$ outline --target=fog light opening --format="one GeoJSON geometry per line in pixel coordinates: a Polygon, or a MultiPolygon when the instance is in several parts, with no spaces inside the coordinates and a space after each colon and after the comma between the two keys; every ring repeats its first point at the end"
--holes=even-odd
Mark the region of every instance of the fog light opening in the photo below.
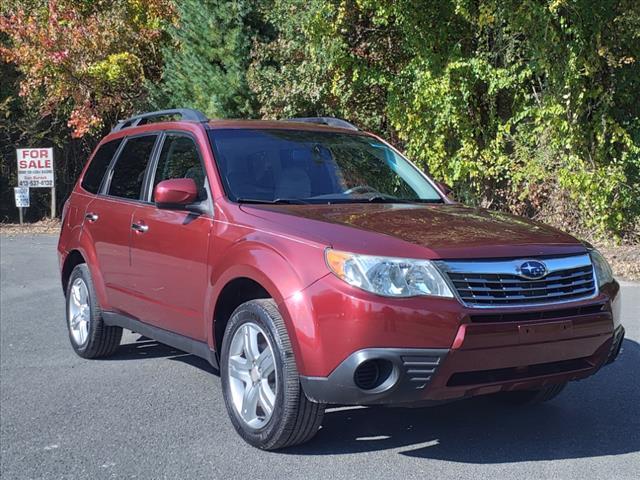
{"type": "Polygon", "coordinates": [[[354,373],[354,382],[358,388],[367,391],[373,390],[383,385],[391,376],[393,372],[393,365],[389,360],[379,359],[366,360],[358,366],[354,373]]]}

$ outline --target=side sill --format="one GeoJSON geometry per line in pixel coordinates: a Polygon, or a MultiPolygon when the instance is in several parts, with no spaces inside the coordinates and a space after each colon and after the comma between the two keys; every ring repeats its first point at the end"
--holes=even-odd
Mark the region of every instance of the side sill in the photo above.
{"type": "Polygon", "coordinates": [[[149,324],[128,316],[118,313],[104,311],[102,315],[104,323],[109,326],[119,326],[153,339],[159,342],[202,358],[208,361],[214,368],[219,369],[219,365],[215,351],[211,350],[206,342],[199,341],[149,324]]]}

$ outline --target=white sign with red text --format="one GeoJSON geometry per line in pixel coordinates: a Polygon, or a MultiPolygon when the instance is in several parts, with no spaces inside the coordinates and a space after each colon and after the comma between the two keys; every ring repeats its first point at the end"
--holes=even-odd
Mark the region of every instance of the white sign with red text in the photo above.
{"type": "Polygon", "coordinates": [[[54,188],[54,169],[53,148],[24,148],[22,149],[17,149],[18,181],[18,186],[34,188],[43,187],[54,188]]]}

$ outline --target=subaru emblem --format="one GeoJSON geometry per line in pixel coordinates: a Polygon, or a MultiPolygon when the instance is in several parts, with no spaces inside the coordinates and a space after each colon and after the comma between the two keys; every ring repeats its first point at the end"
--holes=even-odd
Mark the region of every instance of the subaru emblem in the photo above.
{"type": "Polygon", "coordinates": [[[548,272],[545,264],[539,261],[534,260],[530,260],[523,263],[518,269],[521,276],[530,279],[539,279],[545,276],[548,272]]]}

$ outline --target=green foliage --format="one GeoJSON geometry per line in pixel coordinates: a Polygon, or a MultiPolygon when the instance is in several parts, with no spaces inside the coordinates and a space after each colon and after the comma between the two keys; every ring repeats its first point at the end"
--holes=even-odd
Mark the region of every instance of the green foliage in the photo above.
{"type": "Polygon", "coordinates": [[[273,40],[258,45],[249,74],[250,85],[258,97],[261,107],[260,111],[263,116],[274,118],[294,116],[331,114],[349,118],[358,124],[380,132],[390,133],[385,112],[387,101],[386,92],[405,56],[395,39],[397,32],[393,26],[375,26],[371,19],[360,10],[349,5],[319,0],[274,0],[263,5],[262,14],[279,31],[273,40]]]}
{"type": "MultiPolygon", "coordinates": [[[[101,131],[135,110],[193,106],[213,117],[283,117],[307,115],[336,115],[389,138],[431,175],[452,185],[461,201],[526,215],[591,238],[640,241],[640,4],[637,0],[203,0],[6,0],[0,8],[0,152],[3,156],[3,181],[13,177],[11,153],[15,145],[52,145],[58,147],[59,178],[68,177],[69,188],[101,131]]],[[[8,180],[0,186],[3,204],[10,193],[8,180]]]]}
{"type": "Polygon", "coordinates": [[[524,214],[568,228],[581,235],[618,238],[637,236],[640,229],[640,80],[640,4],[633,0],[453,0],[438,2],[352,0],[328,1],[275,0],[265,8],[265,17],[280,28],[275,39],[259,44],[249,76],[263,115],[276,117],[297,114],[336,114],[397,139],[412,158],[436,177],[454,185],[462,200],[524,214]]]}
{"type": "MultiPolygon", "coordinates": [[[[94,146],[119,118],[146,107],[146,93],[143,83],[159,78],[161,59],[156,44],[165,40],[160,27],[173,19],[172,0],[3,0],[0,4],[0,170],[0,221],[16,220],[17,211],[14,207],[13,188],[16,184],[16,147],[54,147],[57,192],[59,204],[67,197],[94,146]]],[[[40,219],[48,210],[49,195],[46,189],[34,189],[31,194],[31,206],[27,211],[27,220],[40,219]]]]}
{"type": "Polygon", "coordinates": [[[246,82],[246,72],[250,59],[251,40],[257,33],[253,24],[253,10],[249,1],[201,0],[187,0],[176,3],[179,17],[177,24],[169,28],[170,42],[163,50],[165,60],[162,79],[157,88],[151,87],[157,106],[166,108],[189,107],[199,109],[211,117],[245,117],[253,115],[256,108],[255,99],[246,82]]]}
{"type": "Polygon", "coordinates": [[[31,110],[37,110],[43,118],[51,116],[65,118],[75,138],[97,134],[121,115],[130,113],[145,101],[146,93],[143,84],[145,79],[152,81],[158,78],[158,65],[161,60],[153,44],[163,40],[161,25],[172,21],[173,11],[171,0],[119,0],[111,2],[100,0],[8,0],[0,5],[0,32],[5,36],[0,45],[0,59],[15,65],[20,74],[19,94],[31,110]]]}
{"type": "Polygon", "coordinates": [[[136,56],[128,52],[115,53],[108,56],[103,60],[97,62],[87,68],[88,75],[97,79],[101,79],[105,82],[113,86],[117,86],[122,83],[129,81],[136,76],[141,77],[144,75],[140,59],[136,56]]]}

